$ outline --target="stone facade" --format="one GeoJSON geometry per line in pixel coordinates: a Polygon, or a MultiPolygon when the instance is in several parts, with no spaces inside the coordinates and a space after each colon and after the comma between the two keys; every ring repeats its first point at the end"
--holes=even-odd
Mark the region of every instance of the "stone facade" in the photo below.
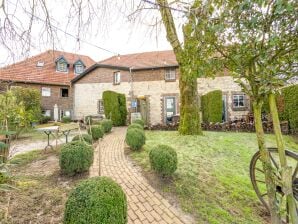
{"type": "MultiPolygon", "coordinates": [[[[154,125],[166,122],[165,116],[166,114],[165,107],[167,97],[175,97],[175,113],[179,115],[179,71],[176,66],[176,80],[165,81],[165,68],[139,70],[130,72],[129,70],[113,68],[101,68],[99,67],[85,75],[73,83],[74,103],[73,101],[74,117],[76,119],[82,119],[88,115],[98,115],[98,101],[102,99],[102,93],[107,90],[110,90],[125,94],[128,100],[127,106],[129,111],[134,111],[131,107],[131,99],[142,98],[147,101],[148,125],[154,125]],[[121,76],[121,81],[118,85],[113,84],[113,73],[120,70],[121,76]]],[[[198,79],[198,94],[201,95],[213,90],[222,90],[224,95],[227,111],[226,109],[227,120],[230,120],[242,118],[249,112],[249,100],[246,99],[245,107],[241,108],[241,110],[233,108],[233,94],[241,93],[241,89],[239,85],[234,82],[232,77],[228,76],[221,76],[213,79],[209,78],[202,78],[198,79]]]]}
{"type": "Polygon", "coordinates": [[[17,86],[25,88],[32,88],[37,89],[40,91],[41,95],[41,101],[42,111],[47,112],[45,111],[50,111],[50,114],[53,119],[53,117],[54,105],[57,104],[59,112],[59,118],[60,118],[64,115],[66,111],[70,111],[69,112],[72,117],[73,113],[72,106],[73,102],[73,98],[72,89],[69,85],[54,85],[44,84],[24,83],[16,82],[8,84],[9,83],[2,82],[1,84],[1,88],[3,91],[8,89],[17,87],[17,86]],[[51,92],[50,96],[42,96],[42,89],[43,87],[48,88],[50,88],[50,92],[51,92]],[[64,89],[68,89],[68,97],[62,97],[61,92],[62,87],[64,89]]]}

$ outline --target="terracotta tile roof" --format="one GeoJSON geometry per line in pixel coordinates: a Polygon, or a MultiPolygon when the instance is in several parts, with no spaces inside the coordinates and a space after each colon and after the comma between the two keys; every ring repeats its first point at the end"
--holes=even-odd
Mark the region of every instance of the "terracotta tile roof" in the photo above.
{"type": "Polygon", "coordinates": [[[147,52],[131,54],[116,56],[111,57],[102,61],[98,62],[99,64],[103,64],[115,66],[130,67],[134,69],[143,69],[148,68],[163,67],[178,66],[174,52],[172,50],[168,50],[166,51],[161,51],[147,52]]]}
{"type": "Polygon", "coordinates": [[[87,68],[96,63],[91,58],[87,56],[70,53],[59,51],[52,50],[48,50],[48,51],[32,57],[20,62],[10,65],[0,69],[0,80],[6,80],[18,82],[37,83],[57,84],[64,85],[69,85],[71,80],[75,77],[73,65],[79,58],[84,63],[87,68]],[[62,55],[67,61],[70,64],[68,73],[56,72],[55,60],[62,55]],[[45,64],[41,67],[37,67],[37,62],[42,62],[45,64]]]}

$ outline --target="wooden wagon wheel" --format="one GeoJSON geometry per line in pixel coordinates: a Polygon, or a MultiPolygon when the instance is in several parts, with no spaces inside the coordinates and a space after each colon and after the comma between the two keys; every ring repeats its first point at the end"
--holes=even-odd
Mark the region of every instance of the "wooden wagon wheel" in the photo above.
{"type": "MultiPolygon", "coordinates": [[[[250,165],[250,176],[253,187],[258,197],[262,203],[266,208],[269,212],[268,197],[265,182],[265,176],[261,160],[260,159],[260,152],[258,151],[253,155],[250,165]]],[[[293,168],[292,176],[293,184],[293,191],[296,202],[296,208],[298,208],[298,154],[294,152],[286,150],[286,154],[288,165],[293,168]]],[[[278,202],[285,217],[285,222],[287,223],[289,222],[288,211],[286,204],[286,200],[282,191],[282,187],[277,185],[276,188],[276,198],[278,202]]],[[[280,167],[279,157],[278,153],[277,148],[268,148],[269,153],[272,165],[275,169],[276,178],[280,180],[281,178],[279,171],[281,166],[280,167]]]]}

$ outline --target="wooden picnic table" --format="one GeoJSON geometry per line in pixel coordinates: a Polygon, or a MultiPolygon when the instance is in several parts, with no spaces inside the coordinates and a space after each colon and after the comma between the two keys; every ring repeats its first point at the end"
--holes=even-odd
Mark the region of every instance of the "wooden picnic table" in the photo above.
{"type": "Polygon", "coordinates": [[[42,128],[38,128],[37,131],[44,132],[47,136],[47,145],[44,149],[50,148],[53,149],[53,147],[50,143],[50,135],[51,135],[55,138],[56,142],[56,144],[55,148],[57,148],[58,143],[57,143],[59,136],[60,138],[59,133],[61,133],[65,136],[66,142],[67,144],[68,142],[68,137],[71,131],[79,128],[78,125],[79,124],[73,123],[69,124],[67,124],[60,126],[51,126],[42,128]]]}

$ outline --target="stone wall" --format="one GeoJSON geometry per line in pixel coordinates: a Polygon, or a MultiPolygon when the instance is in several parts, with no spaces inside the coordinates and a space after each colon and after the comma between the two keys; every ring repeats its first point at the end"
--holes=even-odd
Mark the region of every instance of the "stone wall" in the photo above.
{"type": "MultiPolygon", "coordinates": [[[[179,83],[178,78],[179,76],[178,69],[176,69],[176,80],[169,82],[164,80],[165,69],[160,69],[137,71],[131,73],[128,71],[121,71],[121,82],[118,86],[113,84],[113,73],[120,70],[106,68],[97,68],[79,80],[73,85],[74,93],[74,115],[75,119],[82,119],[85,115],[98,115],[98,100],[102,100],[102,93],[107,90],[110,90],[125,94],[128,100],[127,107],[130,108],[130,100],[132,96],[135,98],[143,95],[148,100],[149,110],[149,117],[150,125],[156,125],[164,122],[164,101],[166,96],[176,96],[176,110],[179,114],[179,83]]],[[[224,75],[213,79],[209,78],[204,78],[198,79],[198,94],[201,95],[213,90],[222,90],[227,99],[227,113],[229,120],[231,120],[245,116],[249,111],[248,105],[244,110],[240,111],[234,110],[232,106],[233,98],[233,93],[239,93],[241,90],[240,86],[233,81],[232,77],[224,75]]]]}

